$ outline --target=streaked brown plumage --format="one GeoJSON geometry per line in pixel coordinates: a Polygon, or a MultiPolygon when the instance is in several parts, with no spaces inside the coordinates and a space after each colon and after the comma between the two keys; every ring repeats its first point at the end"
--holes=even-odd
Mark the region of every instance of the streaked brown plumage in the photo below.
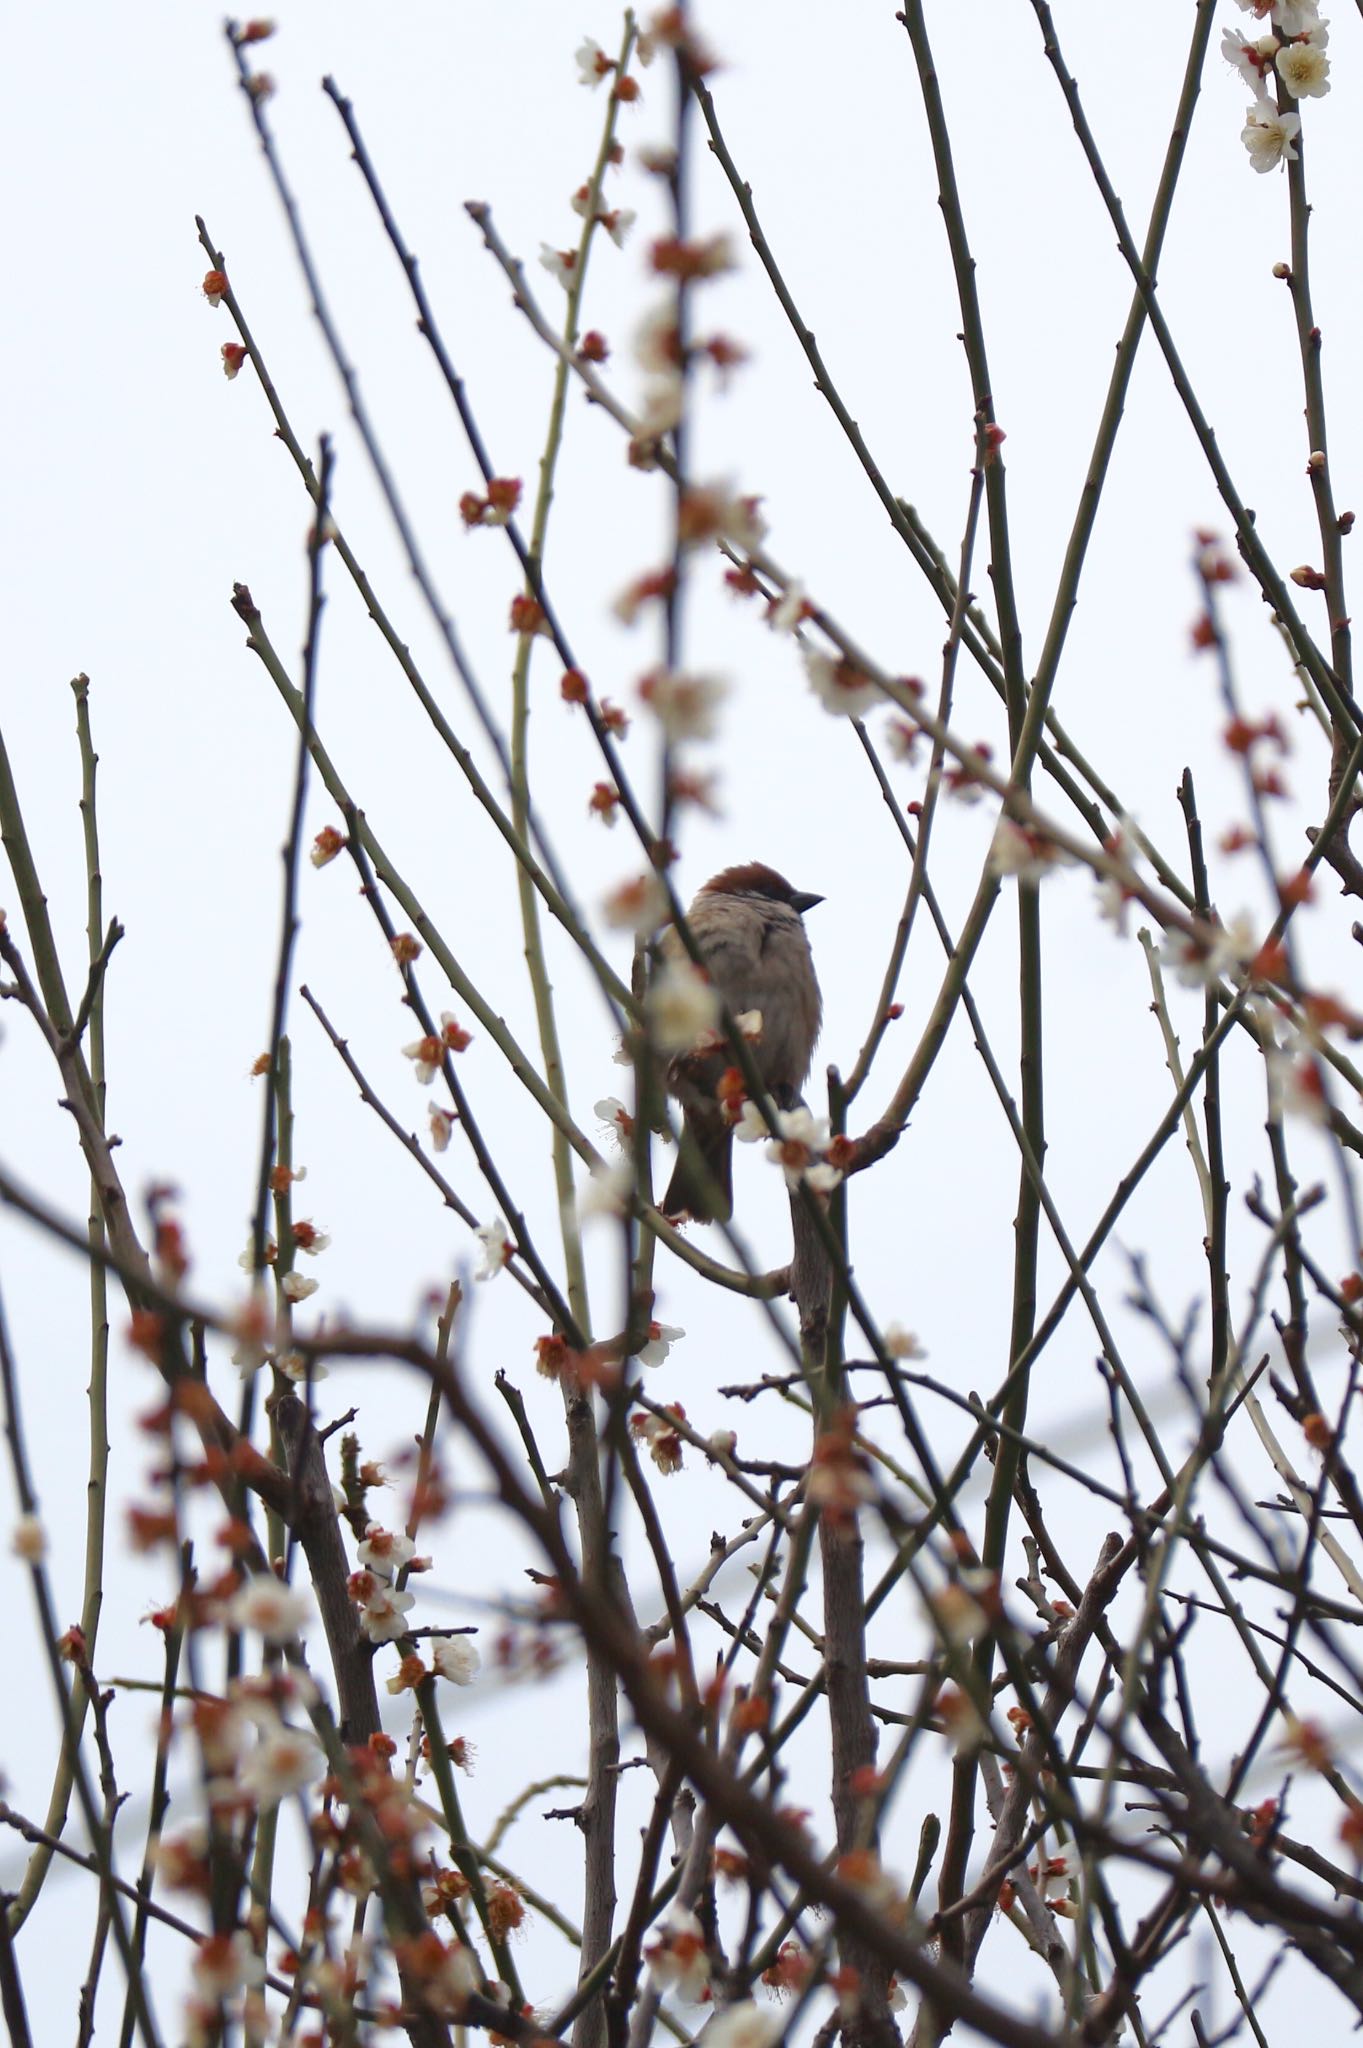
{"type": "MultiPolygon", "coordinates": [[[[702,886],[686,916],[714,987],[731,1016],[759,1010],[763,1026],[752,1052],[765,1086],[778,1107],[794,1103],[808,1073],[821,1022],[821,996],[801,916],[824,899],[796,889],[767,865],[754,862],[726,869],[702,886]]],[[[668,1216],[704,1222],[728,1219],[732,1211],[732,1129],[716,1096],[720,1077],[733,1062],[731,1051],[723,1045],[716,1051],[679,1055],[668,1065],[668,1087],[683,1109],[683,1133],[678,1162],[661,1206],[668,1216]]],[[[678,933],[664,933],[663,950],[672,959],[685,955],[678,933]]]]}

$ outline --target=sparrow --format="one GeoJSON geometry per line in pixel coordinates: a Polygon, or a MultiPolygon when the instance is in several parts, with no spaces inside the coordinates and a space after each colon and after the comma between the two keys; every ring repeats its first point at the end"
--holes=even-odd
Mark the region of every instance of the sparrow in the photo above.
{"type": "MultiPolygon", "coordinates": [[[[777,1107],[793,1107],[808,1073],[821,1022],[821,997],[802,915],[825,899],[795,888],[769,866],[756,862],[726,868],[702,886],[686,916],[714,990],[732,1017],[759,1011],[762,1028],[751,1049],[765,1088],[777,1107]]],[[[732,1212],[732,1126],[718,1092],[722,1075],[734,1062],[729,1045],[675,1055],[667,1070],[667,1087],[683,1108],[683,1126],[678,1161],[662,1204],[664,1215],[698,1222],[727,1221],[732,1212]]],[[[670,961],[686,957],[680,936],[674,928],[663,935],[662,950],[670,961]]]]}

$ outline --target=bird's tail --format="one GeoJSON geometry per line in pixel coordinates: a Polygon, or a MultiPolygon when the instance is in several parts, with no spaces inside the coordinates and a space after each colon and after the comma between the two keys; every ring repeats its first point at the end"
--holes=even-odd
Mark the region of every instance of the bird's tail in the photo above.
{"type": "Polygon", "coordinates": [[[662,1203],[663,1214],[674,1220],[687,1218],[698,1223],[728,1221],[732,1213],[732,1128],[723,1123],[712,1129],[696,1129],[694,1118],[689,1116],[684,1121],[677,1162],[662,1203]]]}

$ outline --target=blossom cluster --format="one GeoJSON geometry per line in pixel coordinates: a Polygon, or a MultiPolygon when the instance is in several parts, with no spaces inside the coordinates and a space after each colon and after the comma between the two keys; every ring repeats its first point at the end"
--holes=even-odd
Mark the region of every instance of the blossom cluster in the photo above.
{"type": "Polygon", "coordinates": [[[1254,93],[1241,136],[1255,171],[1262,174],[1297,158],[1296,142],[1301,130],[1301,115],[1285,102],[1322,97],[1329,91],[1328,22],[1320,18],[1315,0],[1236,0],[1240,8],[1266,26],[1267,32],[1252,40],[1233,27],[1223,31],[1222,53],[1254,93]]]}

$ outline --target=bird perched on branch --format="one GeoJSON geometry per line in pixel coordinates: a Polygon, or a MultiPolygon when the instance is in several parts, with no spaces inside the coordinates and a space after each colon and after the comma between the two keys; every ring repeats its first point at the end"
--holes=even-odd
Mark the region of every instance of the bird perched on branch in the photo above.
{"type": "MultiPolygon", "coordinates": [[[[795,888],[766,864],[754,862],[725,869],[701,887],[686,916],[712,986],[732,1018],[756,1011],[762,1020],[751,1050],[765,1088],[778,1108],[794,1106],[807,1075],[821,1024],[821,997],[802,917],[824,898],[795,888]]],[[[684,1110],[678,1162],[661,1205],[665,1215],[702,1222],[727,1220],[732,1212],[732,1123],[719,1093],[723,1074],[735,1064],[732,1048],[725,1041],[677,1054],[668,1066],[667,1085],[684,1110]]],[[[664,957],[676,963],[687,956],[676,929],[664,933],[664,957]]]]}

